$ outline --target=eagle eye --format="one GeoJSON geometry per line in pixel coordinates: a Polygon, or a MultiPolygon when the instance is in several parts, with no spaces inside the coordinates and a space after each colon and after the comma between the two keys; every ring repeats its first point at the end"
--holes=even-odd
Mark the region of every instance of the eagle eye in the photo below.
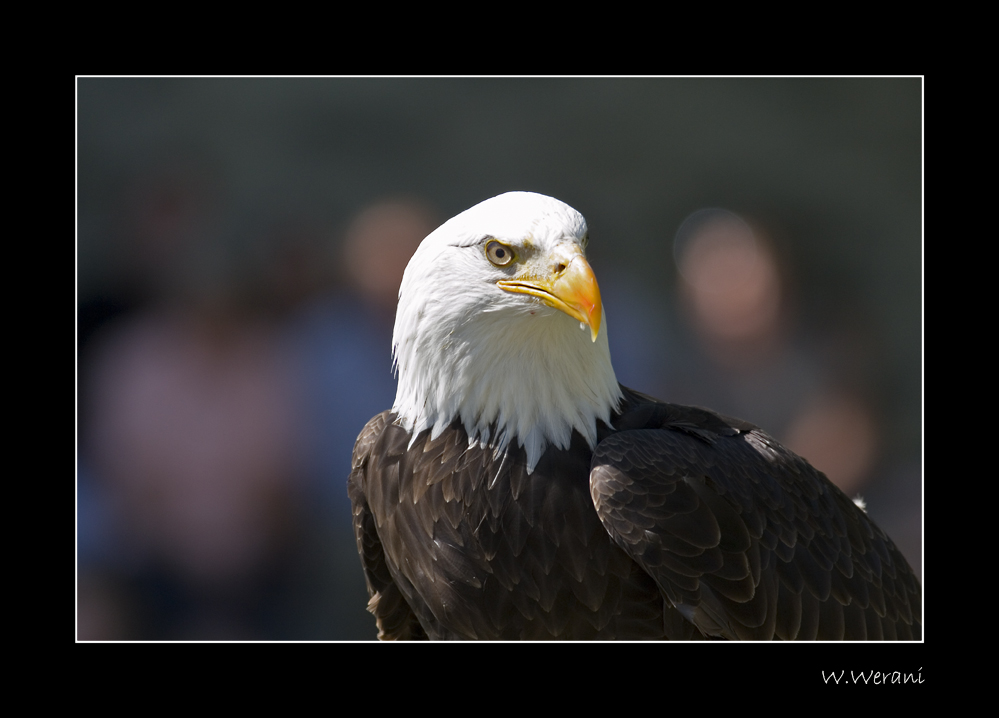
{"type": "Polygon", "coordinates": [[[514,258],[514,251],[509,247],[496,240],[491,240],[486,244],[485,249],[486,256],[493,265],[500,267],[510,264],[514,258]]]}

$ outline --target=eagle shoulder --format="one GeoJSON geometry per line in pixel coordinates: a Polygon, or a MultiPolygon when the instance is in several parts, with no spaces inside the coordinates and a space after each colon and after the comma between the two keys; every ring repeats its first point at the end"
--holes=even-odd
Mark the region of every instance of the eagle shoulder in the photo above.
{"type": "Polygon", "coordinates": [[[920,615],[921,591],[911,568],[889,538],[826,477],[755,426],[701,409],[665,404],[633,392],[626,392],[626,405],[614,427],[625,429],[605,436],[595,449],[590,476],[591,497],[602,523],[618,545],[654,578],[671,603],[705,634],[733,639],[917,639],[921,636],[920,615]]]}

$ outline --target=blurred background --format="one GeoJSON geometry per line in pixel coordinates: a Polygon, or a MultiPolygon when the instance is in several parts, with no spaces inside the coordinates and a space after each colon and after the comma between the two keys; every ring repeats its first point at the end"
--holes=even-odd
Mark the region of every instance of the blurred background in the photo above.
{"type": "Polygon", "coordinates": [[[374,639],[376,632],[352,535],[346,485],[353,442],[368,418],[392,405],[391,332],[401,271],[420,240],[442,221],[490,196],[518,188],[553,195],[584,213],[591,229],[588,256],[601,284],[614,363],[620,382],[669,401],[706,406],[757,423],[823,471],[849,494],[863,494],[869,510],[922,576],[922,324],[922,79],[77,79],[77,635],[80,640],[374,639]]]}

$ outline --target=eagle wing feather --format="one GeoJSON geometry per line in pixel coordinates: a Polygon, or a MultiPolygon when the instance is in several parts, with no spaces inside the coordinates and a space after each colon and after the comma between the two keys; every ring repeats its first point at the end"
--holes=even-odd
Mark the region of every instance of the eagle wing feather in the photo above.
{"type": "Polygon", "coordinates": [[[592,501],[603,524],[618,545],[654,578],[670,602],[707,634],[734,639],[863,639],[874,637],[920,638],[920,587],[909,566],[889,537],[826,477],[757,428],[704,410],[663,404],[649,407],[650,398],[628,392],[647,428],[633,417],[623,416],[620,425],[633,427],[604,437],[594,452],[590,480],[592,501]]]}

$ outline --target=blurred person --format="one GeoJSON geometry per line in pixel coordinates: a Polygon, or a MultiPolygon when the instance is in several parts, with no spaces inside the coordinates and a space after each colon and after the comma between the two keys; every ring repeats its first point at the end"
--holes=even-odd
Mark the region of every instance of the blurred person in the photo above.
{"type": "MultiPolygon", "coordinates": [[[[371,616],[364,609],[368,595],[358,561],[346,484],[354,442],[370,416],[395,398],[396,381],[392,371],[391,342],[398,290],[406,264],[423,238],[437,227],[436,215],[423,201],[407,198],[386,198],[363,208],[349,221],[332,262],[336,270],[336,283],[300,304],[289,317],[286,338],[294,359],[295,393],[302,418],[301,431],[310,524],[318,533],[311,545],[316,553],[309,560],[312,585],[302,597],[307,611],[319,621],[319,638],[371,639],[371,616]]],[[[298,262],[296,266],[309,266],[309,262],[298,262]]]]}
{"type": "MultiPolygon", "coordinates": [[[[108,245],[98,269],[91,269],[88,283],[81,279],[77,307],[77,357],[79,378],[90,376],[90,357],[104,329],[150,307],[173,302],[189,279],[191,264],[197,257],[198,246],[211,243],[210,238],[219,231],[222,216],[216,172],[212,167],[199,162],[169,162],[158,164],[154,169],[132,177],[116,199],[112,220],[107,223],[107,236],[100,241],[90,238],[90,245],[108,245]]],[[[89,406],[88,382],[79,381],[78,395],[81,408],[89,406]]],[[[78,415],[80,435],[87,436],[88,411],[78,415]]]]}
{"type": "Polygon", "coordinates": [[[291,517],[296,467],[295,429],[288,366],[271,327],[249,320],[214,287],[189,306],[147,313],[124,324],[107,337],[94,364],[91,392],[89,454],[103,488],[112,495],[130,552],[138,555],[139,573],[168,604],[147,623],[144,638],[259,638],[271,636],[264,596],[278,577],[292,534],[291,517]]]}
{"type": "Polygon", "coordinates": [[[392,400],[396,391],[391,361],[391,341],[398,290],[406,264],[422,239],[437,227],[432,211],[414,199],[385,199],[362,209],[349,223],[336,258],[340,281],[335,291],[319,296],[301,307],[292,323],[292,337],[298,359],[298,388],[309,419],[306,439],[316,491],[344,523],[350,524],[349,503],[343,486],[350,466],[353,442],[374,408],[392,400]]]}
{"type": "Polygon", "coordinates": [[[681,275],[681,297],[684,308],[703,346],[716,364],[738,371],[767,361],[780,351],[786,316],[783,312],[783,291],[775,255],[769,245],[761,241],[748,223],[733,213],[722,210],[702,210],[687,218],[678,232],[674,248],[677,265],[681,275]]]}
{"type": "Polygon", "coordinates": [[[298,494],[301,475],[290,362],[275,321],[251,300],[265,282],[265,268],[240,262],[248,235],[232,230],[211,172],[169,165],[131,183],[119,209],[119,263],[98,293],[80,302],[78,322],[79,421],[78,492],[78,638],[252,639],[281,637],[286,619],[280,604],[288,599],[289,570],[299,543],[298,494]],[[117,295],[137,297],[139,301],[112,301],[117,295]]]}
{"type": "Polygon", "coordinates": [[[407,264],[422,240],[439,225],[436,215],[427,205],[417,199],[386,199],[367,206],[354,217],[347,230],[344,243],[344,256],[348,280],[355,291],[372,307],[377,307],[385,319],[394,321],[399,288],[407,264]]]}
{"type": "Polygon", "coordinates": [[[693,333],[692,354],[696,357],[680,376],[695,380],[682,394],[706,394],[696,398],[686,395],[683,400],[701,403],[770,428],[778,439],[805,456],[846,492],[854,494],[875,464],[877,449],[877,424],[868,398],[837,383],[834,368],[807,347],[794,332],[787,299],[787,288],[775,250],[767,238],[737,214],[721,209],[706,209],[690,214],[678,231],[673,250],[680,277],[680,307],[693,333]],[[845,419],[852,422],[853,434],[835,430],[845,419]],[[838,401],[825,401],[824,397],[847,397],[838,401]]]}

